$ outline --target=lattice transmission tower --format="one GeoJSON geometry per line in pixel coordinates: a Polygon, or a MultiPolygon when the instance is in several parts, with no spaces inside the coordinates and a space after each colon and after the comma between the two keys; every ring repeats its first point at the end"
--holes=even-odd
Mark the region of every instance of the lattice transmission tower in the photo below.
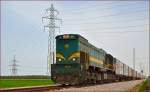
{"type": "Polygon", "coordinates": [[[51,4],[51,7],[46,9],[47,16],[42,17],[42,21],[43,23],[44,19],[46,19],[46,23],[48,24],[44,25],[44,29],[46,32],[47,30],[49,34],[48,39],[48,49],[47,64],[47,73],[50,74],[51,64],[54,63],[55,63],[56,49],[55,51],[56,46],[56,42],[55,37],[56,33],[55,35],[56,29],[57,27],[60,31],[60,27],[58,26],[56,26],[56,21],[60,21],[61,24],[62,22],[62,20],[58,18],[57,19],[57,15],[60,13],[54,8],[53,4],[51,4]]]}
{"type": "Polygon", "coordinates": [[[12,64],[8,66],[11,66],[11,72],[12,76],[17,76],[18,68],[16,68],[20,65],[17,64],[18,60],[17,62],[15,55],[13,61],[12,59],[12,64]]]}

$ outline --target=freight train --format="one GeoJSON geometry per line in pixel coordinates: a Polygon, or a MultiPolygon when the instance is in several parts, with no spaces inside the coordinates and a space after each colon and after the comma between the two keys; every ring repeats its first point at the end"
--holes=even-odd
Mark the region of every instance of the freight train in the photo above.
{"type": "Polygon", "coordinates": [[[65,34],[63,35],[58,35],[56,38],[56,63],[52,64],[51,65],[51,77],[56,83],[61,84],[68,84],[72,85],[90,83],[101,83],[108,82],[123,81],[127,80],[140,79],[144,77],[144,76],[133,69],[108,53],[104,50],[96,47],[89,43],[88,40],[81,36],[77,34],[65,34]]]}

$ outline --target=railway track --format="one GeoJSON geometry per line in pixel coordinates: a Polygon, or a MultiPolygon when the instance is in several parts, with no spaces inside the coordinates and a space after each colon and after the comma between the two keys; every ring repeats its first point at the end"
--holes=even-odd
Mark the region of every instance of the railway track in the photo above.
{"type": "MultiPolygon", "coordinates": [[[[98,90],[101,84],[101,86],[105,86],[104,88],[108,87],[107,86],[108,84],[108,86],[111,85],[115,84],[114,88],[115,86],[116,88],[116,84],[121,84],[125,82],[113,82],[111,83],[104,83],[100,84],[102,83],[98,84],[93,84],[79,85],[67,85],[63,86],[65,85],[60,85],[46,86],[32,87],[17,88],[12,88],[14,89],[10,88],[12,89],[0,89],[0,92],[51,92],[55,91],[53,92],[57,91],[55,92],[63,90],[62,91],[64,92],[68,90],[70,91],[68,92],[71,92],[70,88],[71,89],[78,89],[76,90],[80,89],[84,89],[91,88],[89,90],[93,89],[93,88],[98,86],[98,90]]],[[[124,81],[127,82],[133,82],[131,81],[124,81]]],[[[81,92],[79,91],[81,90],[77,91],[77,92],[81,92]]],[[[111,88],[112,90],[114,89],[112,88],[111,88]]],[[[100,88],[101,89],[104,87],[100,88]]]]}
{"type": "Polygon", "coordinates": [[[93,86],[98,84],[88,84],[86,85],[73,85],[75,86],[71,85],[60,85],[46,86],[40,86],[36,87],[38,86],[34,87],[26,87],[16,88],[4,89],[0,89],[0,92],[42,92],[46,91],[59,90],[61,89],[74,87],[75,88],[86,87],[84,86],[88,87],[86,86],[93,86]]]}
{"type": "Polygon", "coordinates": [[[45,91],[46,92],[136,92],[134,91],[129,91],[137,85],[141,83],[142,83],[143,80],[132,80],[134,81],[129,81],[117,82],[109,83],[97,84],[93,85],[95,84],[92,85],[74,86],[67,88],[65,88],[57,90],[53,90],[45,91]]]}
{"type": "MultiPolygon", "coordinates": [[[[64,86],[59,85],[56,85],[52,86],[45,86],[31,87],[26,87],[16,88],[4,89],[0,89],[0,92],[41,92],[49,90],[56,90],[54,89],[58,90],[64,87],[64,86]]],[[[67,86],[66,85],[66,87],[67,87],[67,86]]]]}

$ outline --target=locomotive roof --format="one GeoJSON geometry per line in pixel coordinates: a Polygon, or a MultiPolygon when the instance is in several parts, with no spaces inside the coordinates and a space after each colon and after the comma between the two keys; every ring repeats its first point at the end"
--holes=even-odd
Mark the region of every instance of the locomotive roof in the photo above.
{"type": "MultiPolygon", "coordinates": [[[[89,45],[90,46],[96,49],[96,50],[100,50],[106,53],[106,51],[101,48],[99,48],[95,46],[88,42],[88,40],[79,34],[64,34],[56,36],[56,38],[66,35],[71,35],[76,36],[82,39],[87,41],[89,45]]],[[[83,42],[84,42],[84,41],[83,40],[83,42]]]]}
{"type": "Polygon", "coordinates": [[[57,35],[56,38],[60,37],[61,36],[68,35],[72,36],[71,35],[75,36],[80,37],[83,39],[88,40],[86,39],[82,36],[78,34],[63,34],[61,35],[57,35]]]}

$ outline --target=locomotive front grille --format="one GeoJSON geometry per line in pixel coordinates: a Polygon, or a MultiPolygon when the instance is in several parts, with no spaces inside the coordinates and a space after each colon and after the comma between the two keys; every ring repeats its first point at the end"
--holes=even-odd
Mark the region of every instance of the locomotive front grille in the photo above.
{"type": "Polygon", "coordinates": [[[53,79],[56,83],[65,84],[70,84],[77,83],[79,81],[80,69],[79,64],[52,64],[52,68],[51,72],[52,76],[52,81],[53,79]]]}

